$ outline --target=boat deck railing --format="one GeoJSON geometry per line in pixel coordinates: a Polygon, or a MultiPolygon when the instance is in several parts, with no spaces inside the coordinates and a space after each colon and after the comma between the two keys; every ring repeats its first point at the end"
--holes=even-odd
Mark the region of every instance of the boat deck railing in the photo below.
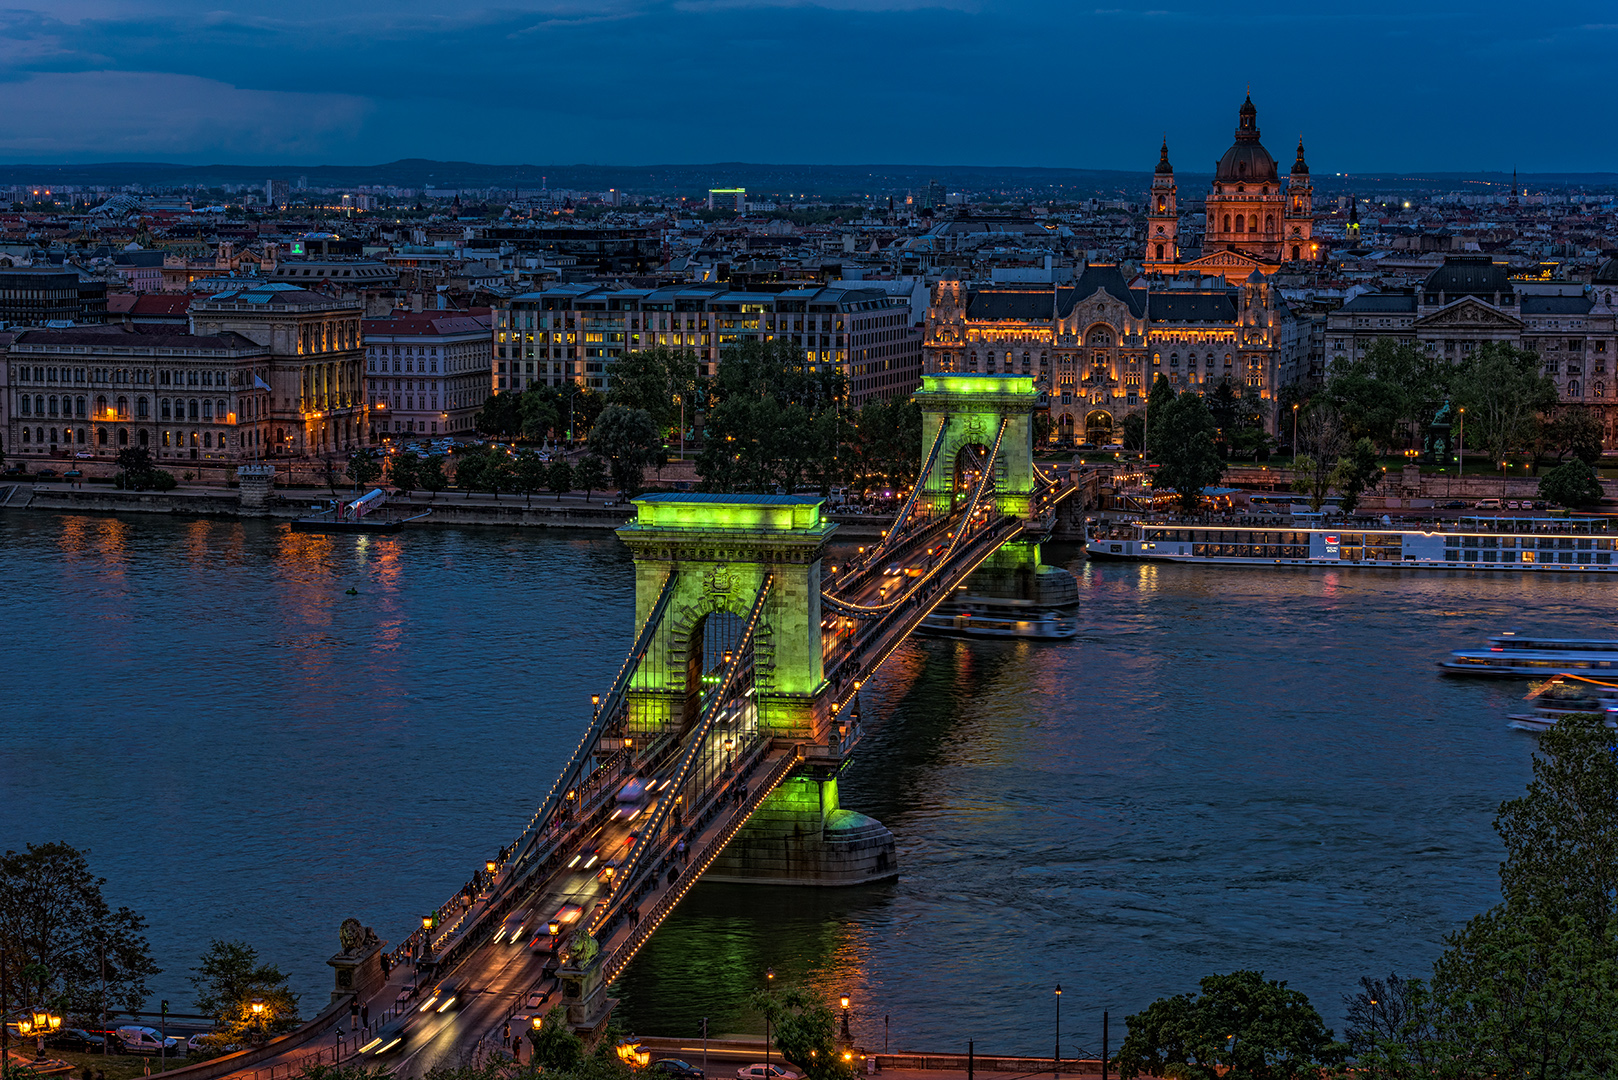
{"type": "Polygon", "coordinates": [[[1142,514],[1120,519],[1090,519],[1090,534],[1097,539],[1135,539],[1134,526],[1183,526],[1221,528],[1329,529],[1372,532],[1475,533],[1510,535],[1618,535],[1618,520],[1607,517],[1577,518],[1554,518],[1468,517],[1457,519],[1383,519],[1379,516],[1344,516],[1295,518],[1285,515],[1259,514],[1202,514],[1198,515],[1142,514]]]}

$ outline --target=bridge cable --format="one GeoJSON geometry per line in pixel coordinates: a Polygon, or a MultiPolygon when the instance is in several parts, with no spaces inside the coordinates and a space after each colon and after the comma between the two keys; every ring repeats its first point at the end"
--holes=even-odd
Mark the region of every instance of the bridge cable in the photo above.
{"type": "Polygon", "coordinates": [[[598,709],[589,727],[543,803],[511,850],[513,859],[521,858],[525,838],[535,834],[537,828],[549,822],[568,790],[575,788],[585,765],[594,752],[602,734],[620,710],[630,681],[644,660],[672,599],[679,571],[674,569],[669,572],[649,613],[611,688],[598,709]]]}
{"type": "Polygon", "coordinates": [[[870,550],[866,557],[866,563],[870,562],[895,539],[906,522],[922,489],[931,473],[944,441],[944,435],[951,418],[946,412],[942,417],[931,447],[916,481],[913,485],[911,491],[884,536],[870,550]]]}
{"type": "Polygon", "coordinates": [[[857,617],[875,617],[890,611],[909,601],[924,585],[941,572],[959,545],[985,491],[993,485],[993,472],[1009,422],[1003,418],[994,444],[986,461],[978,483],[974,488],[972,498],[961,518],[962,524],[955,531],[948,545],[928,572],[916,580],[910,588],[892,600],[873,605],[859,604],[841,599],[830,593],[822,591],[822,601],[834,610],[857,617]]]}
{"type": "Polygon", "coordinates": [[[717,718],[723,711],[729,692],[744,664],[744,656],[750,657],[755,633],[774,582],[774,573],[767,573],[764,578],[730,662],[723,669],[719,681],[697,725],[687,737],[687,745],[673,774],[663,788],[665,793],[651,819],[639,831],[639,837],[622,869],[615,876],[612,896],[592,921],[589,932],[593,935],[607,922],[634,887],[636,878],[643,870],[648,857],[672,810],[679,801],[679,794],[717,718]]]}

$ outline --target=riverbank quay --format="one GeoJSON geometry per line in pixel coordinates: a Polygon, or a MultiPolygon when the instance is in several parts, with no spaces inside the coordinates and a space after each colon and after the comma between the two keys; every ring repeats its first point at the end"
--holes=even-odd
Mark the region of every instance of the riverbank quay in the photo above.
{"type": "MultiPolygon", "coordinates": [[[[332,496],[329,488],[276,489],[261,507],[244,506],[239,489],[185,485],[166,492],[125,491],[100,485],[83,486],[55,482],[0,484],[0,511],[42,511],[87,514],[152,514],[226,519],[261,518],[291,521],[328,506],[332,496]]],[[[635,515],[634,506],[611,493],[595,493],[589,500],[581,493],[564,495],[559,501],[552,493],[530,499],[523,495],[447,492],[433,497],[423,493],[389,497],[390,512],[406,517],[431,512],[406,528],[485,526],[521,528],[558,528],[609,531],[624,527],[635,515]]],[[[839,527],[839,539],[878,538],[891,523],[892,515],[831,515],[839,527]]]]}
{"type": "MultiPolygon", "coordinates": [[[[1100,1058],[1064,1058],[1059,1063],[1050,1058],[1011,1056],[988,1053],[972,1055],[970,1060],[965,1052],[939,1053],[912,1051],[876,1054],[856,1043],[853,1050],[858,1071],[899,1080],[1013,1080],[1051,1074],[1074,1077],[1101,1077],[1100,1058]]],[[[629,1039],[654,1058],[676,1058],[703,1069],[706,1054],[706,1074],[721,1077],[731,1075],[729,1065],[758,1063],[764,1061],[765,1040],[728,1034],[711,1040],[634,1036],[629,1039]]],[[[1108,1069],[1111,1076],[1117,1076],[1115,1064],[1108,1069]]],[[[780,1061],[778,1048],[771,1056],[780,1061]]]]}

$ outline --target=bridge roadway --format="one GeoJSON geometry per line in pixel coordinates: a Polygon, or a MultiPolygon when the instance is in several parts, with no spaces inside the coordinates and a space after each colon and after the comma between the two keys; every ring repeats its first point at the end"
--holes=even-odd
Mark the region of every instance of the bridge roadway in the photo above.
{"type": "MultiPolygon", "coordinates": [[[[395,1076],[419,1076],[432,1069],[459,1065],[504,1047],[506,1028],[525,1035],[532,1018],[541,1017],[560,1000],[557,951],[574,927],[595,923],[607,980],[614,979],[765,798],[808,757],[846,754],[860,735],[856,725],[832,747],[764,737],[721,764],[718,748],[708,752],[707,766],[715,778],[674,842],[646,857],[627,897],[614,891],[613,872],[628,857],[663,793],[682,747],[649,763],[631,759],[622,747],[578,786],[578,809],[545,822],[531,849],[535,861],[512,858],[476,899],[442,908],[450,927],[434,939],[435,951],[449,950],[450,962],[418,989],[407,949],[386,984],[366,1002],[371,1024],[357,1032],[346,1017],[296,1048],[235,1075],[254,1080],[279,1080],[337,1047],[342,1059],[388,1068],[395,1076]],[[621,806],[614,798],[629,776],[648,779],[647,802],[621,806]],[[518,942],[502,932],[515,914],[526,911],[518,942]],[[457,987],[457,1001],[446,1003],[433,995],[447,983],[457,987]],[[562,933],[554,941],[546,931],[551,919],[563,919],[562,933]]],[[[977,508],[913,528],[836,577],[837,600],[850,612],[867,611],[828,650],[826,670],[831,696],[845,701],[922,619],[995,550],[1024,532],[1025,522],[977,508]],[[939,541],[959,532],[947,564],[938,568],[939,541]],[[884,572],[895,565],[910,572],[897,576],[884,572]]],[[[738,693],[715,707],[744,708],[746,695],[738,693]]]]}

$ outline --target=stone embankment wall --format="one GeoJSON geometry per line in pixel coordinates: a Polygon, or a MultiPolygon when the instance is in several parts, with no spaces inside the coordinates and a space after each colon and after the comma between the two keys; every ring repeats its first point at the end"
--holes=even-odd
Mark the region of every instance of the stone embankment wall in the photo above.
{"type": "MultiPolygon", "coordinates": [[[[1390,472],[1385,480],[1363,501],[1372,506],[1371,499],[1423,499],[1444,501],[1458,499],[1473,501],[1485,498],[1519,499],[1537,499],[1539,477],[1513,476],[1503,478],[1497,474],[1482,473],[1457,477],[1451,473],[1420,475],[1419,484],[1411,485],[1399,474],[1390,472]]],[[[1230,486],[1284,492],[1290,490],[1292,475],[1290,467],[1268,468],[1260,466],[1230,466],[1222,482],[1230,486]]],[[[1607,498],[1618,499],[1618,480],[1601,480],[1607,498]]]]}

